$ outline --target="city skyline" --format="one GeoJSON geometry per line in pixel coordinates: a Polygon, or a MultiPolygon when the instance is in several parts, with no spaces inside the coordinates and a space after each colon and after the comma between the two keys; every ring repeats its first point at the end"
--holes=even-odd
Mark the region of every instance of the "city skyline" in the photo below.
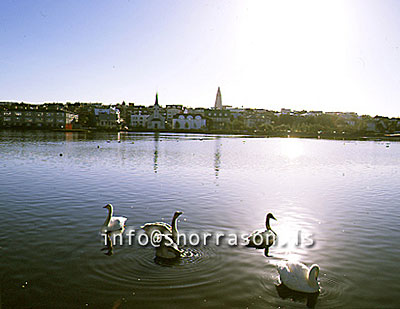
{"type": "Polygon", "coordinates": [[[120,1],[112,3],[101,1],[55,3],[44,1],[6,1],[0,3],[0,68],[0,101],[10,101],[34,103],[55,102],[99,102],[110,105],[123,101],[143,105],[152,104],[155,92],[160,92],[161,105],[178,104],[186,106],[208,108],[214,106],[216,89],[221,86],[224,105],[249,108],[335,111],[394,117],[399,117],[398,104],[400,100],[400,34],[395,32],[399,25],[400,4],[395,1],[294,1],[281,2],[269,1],[190,1],[186,2],[164,1],[120,1]]]}

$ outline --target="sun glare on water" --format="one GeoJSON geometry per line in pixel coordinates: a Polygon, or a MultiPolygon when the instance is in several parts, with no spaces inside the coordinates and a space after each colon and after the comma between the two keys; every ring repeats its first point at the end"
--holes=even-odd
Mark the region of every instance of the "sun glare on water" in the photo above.
{"type": "Polygon", "coordinates": [[[299,157],[304,154],[304,148],[302,142],[298,139],[292,138],[288,138],[286,139],[282,139],[281,142],[281,154],[290,159],[295,159],[299,157]]]}

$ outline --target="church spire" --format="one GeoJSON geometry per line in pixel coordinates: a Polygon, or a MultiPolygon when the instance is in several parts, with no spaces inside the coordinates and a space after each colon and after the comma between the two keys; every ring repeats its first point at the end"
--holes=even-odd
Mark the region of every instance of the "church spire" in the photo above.
{"type": "Polygon", "coordinates": [[[159,105],[158,100],[158,92],[156,92],[156,96],[155,105],[159,105]]]}
{"type": "Polygon", "coordinates": [[[222,101],[220,87],[218,87],[218,89],[216,97],[215,106],[214,108],[217,109],[221,110],[222,108],[222,101]]]}

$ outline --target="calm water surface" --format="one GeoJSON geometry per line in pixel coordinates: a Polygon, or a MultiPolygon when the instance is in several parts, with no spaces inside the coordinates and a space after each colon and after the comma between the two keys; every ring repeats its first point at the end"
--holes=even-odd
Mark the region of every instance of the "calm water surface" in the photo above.
{"type": "Polygon", "coordinates": [[[0,133],[0,302],[3,308],[80,308],[84,307],[103,308],[229,308],[306,308],[307,298],[283,293],[276,287],[278,283],[277,263],[286,260],[298,260],[309,265],[315,263],[320,265],[321,292],[316,301],[315,308],[387,308],[400,307],[400,257],[400,143],[330,141],[324,140],[262,138],[161,134],[113,134],[91,135],[71,133],[16,132],[4,131],[0,133]],[[128,217],[127,225],[138,230],[143,223],[164,220],[169,223],[175,210],[185,211],[179,222],[180,232],[237,233],[247,233],[263,227],[266,213],[271,211],[278,220],[270,223],[280,238],[277,246],[270,249],[270,258],[265,257],[262,251],[240,246],[216,245],[212,238],[207,246],[185,246],[188,257],[168,265],[154,259],[154,249],[133,244],[115,245],[111,256],[107,256],[99,230],[106,217],[106,210],[101,207],[108,203],[114,204],[115,214],[128,217]],[[299,232],[313,242],[314,246],[294,245],[299,232]]]}

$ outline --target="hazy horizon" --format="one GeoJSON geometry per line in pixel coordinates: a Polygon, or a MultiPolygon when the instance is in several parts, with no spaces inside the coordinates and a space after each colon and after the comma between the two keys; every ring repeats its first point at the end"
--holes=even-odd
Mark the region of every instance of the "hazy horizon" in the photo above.
{"type": "Polygon", "coordinates": [[[42,0],[17,2],[7,0],[0,2],[0,101],[24,102],[40,104],[47,102],[95,102],[112,105],[124,101],[146,106],[154,103],[155,92],[159,92],[161,105],[177,104],[194,107],[214,107],[217,88],[221,87],[223,104],[235,107],[304,110],[355,112],[361,114],[399,117],[400,87],[400,38],[399,27],[400,3],[396,1],[357,0],[349,1],[177,1],[84,1],[54,2],[42,0]]]}

